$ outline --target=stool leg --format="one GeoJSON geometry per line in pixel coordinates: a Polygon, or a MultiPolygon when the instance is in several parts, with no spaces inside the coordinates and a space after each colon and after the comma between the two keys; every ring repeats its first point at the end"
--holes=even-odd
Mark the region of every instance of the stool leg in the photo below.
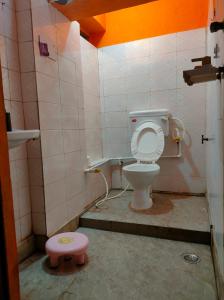
{"type": "Polygon", "coordinates": [[[56,268],[57,267],[59,263],[58,258],[57,256],[50,256],[50,264],[52,268],[56,268]]]}
{"type": "Polygon", "coordinates": [[[76,262],[76,263],[80,265],[85,264],[85,254],[83,254],[75,256],[76,262]]]}

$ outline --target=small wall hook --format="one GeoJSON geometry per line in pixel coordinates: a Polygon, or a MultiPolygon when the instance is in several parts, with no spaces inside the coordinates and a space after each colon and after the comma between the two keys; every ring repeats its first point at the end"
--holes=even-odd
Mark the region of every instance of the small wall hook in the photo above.
{"type": "Polygon", "coordinates": [[[201,135],[201,142],[203,145],[205,141],[211,141],[215,139],[212,138],[208,138],[204,136],[206,135],[201,135]]]}
{"type": "Polygon", "coordinates": [[[214,49],[214,57],[215,59],[219,58],[219,55],[218,55],[220,51],[219,45],[217,43],[214,49]]]}

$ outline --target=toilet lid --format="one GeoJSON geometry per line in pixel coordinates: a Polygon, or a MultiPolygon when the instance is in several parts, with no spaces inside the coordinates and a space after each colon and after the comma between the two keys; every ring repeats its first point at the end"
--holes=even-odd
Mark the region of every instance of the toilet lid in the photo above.
{"type": "Polygon", "coordinates": [[[164,134],[162,128],[158,125],[152,122],[146,122],[141,125],[137,127],[132,137],[131,144],[131,150],[134,158],[141,161],[155,162],[159,159],[163,152],[164,148],[164,134]]]}

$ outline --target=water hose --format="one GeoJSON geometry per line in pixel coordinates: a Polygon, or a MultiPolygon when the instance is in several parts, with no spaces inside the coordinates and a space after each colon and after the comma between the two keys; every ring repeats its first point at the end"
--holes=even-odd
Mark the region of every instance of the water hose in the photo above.
{"type": "Polygon", "coordinates": [[[176,142],[180,142],[181,140],[185,140],[184,139],[186,132],[185,126],[182,120],[176,117],[172,117],[172,120],[177,121],[178,124],[179,122],[179,127],[177,123],[177,125],[178,127],[174,129],[176,129],[175,132],[173,130],[172,137],[176,142]],[[178,130],[180,129],[182,132],[183,133],[179,134],[178,130]]]}
{"type": "Polygon", "coordinates": [[[125,187],[123,191],[116,195],[109,197],[109,188],[108,183],[106,177],[101,170],[102,169],[96,169],[95,168],[94,173],[96,173],[100,174],[103,179],[105,183],[106,189],[106,194],[104,198],[98,201],[95,205],[95,207],[99,208],[101,206],[108,200],[114,199],[120,197],[126,192],[129,187],[129,185],[128,183],[126,187],[125,187]]]}

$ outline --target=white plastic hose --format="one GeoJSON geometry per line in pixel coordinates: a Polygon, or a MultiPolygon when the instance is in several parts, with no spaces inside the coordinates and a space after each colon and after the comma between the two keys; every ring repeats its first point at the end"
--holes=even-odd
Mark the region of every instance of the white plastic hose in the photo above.
{"type": "MultiPolygon", "coordinates": [[[[174,120],[178,122],[180,126],[178,126],[178,130],[179,128],[182,132],[182,136],[181,137],[183,141],[185,136],[186,131],[185,126],[182,120],[176,117],[172,117],[172,120],[174,120]]],[[[173,137],[174,139],[174,136],[173,137]]]]}
{"type": "Polygon", "coordinates": [[[123,191],[116,195],[111,197],[107,197],[109,196],[109,190],[108,183],[106,177],[102,172],[101,170],[99,173],[102,177],[105,183],[106,189],[106,194],[104,198],[96,203],[95,206],[98,208],[102,205],[108,200],[114,199],[119,197],[123,195],[127,190],[129,186],[129,184],[127,184],[127,185],[123,191]]]}

